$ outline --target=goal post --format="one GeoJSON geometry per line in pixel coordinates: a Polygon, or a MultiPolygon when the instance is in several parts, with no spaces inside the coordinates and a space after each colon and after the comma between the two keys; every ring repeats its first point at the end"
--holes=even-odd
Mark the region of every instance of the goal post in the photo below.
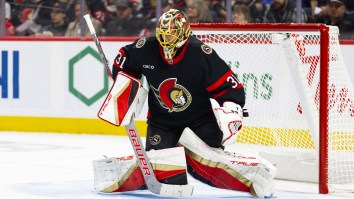
{"type": "Polygon", "coordinates": [[[354,91],[342,57],[338,36],[339,32],[337,27],[320,24],[192,24],[192,34],[213,48],[229,65],[244,85],[246,92],[246,107],[251,115],[244,119],[244,127],[235,144],[235,150],[249,147],[260,150],[258,153],[276,165],[278,171],[277,178],[291,180],[311,182],[319,182],[319,192],[325,194],[343,189],[347,192],[354,192],[354,91]]]}

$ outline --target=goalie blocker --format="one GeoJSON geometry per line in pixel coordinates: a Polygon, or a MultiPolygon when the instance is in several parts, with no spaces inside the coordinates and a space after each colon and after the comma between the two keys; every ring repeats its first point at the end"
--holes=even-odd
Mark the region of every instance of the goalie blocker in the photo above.
{"type": "Polygon", "coordinates": [[[139,115],[141,111],[147,95],[147,91],[141,85],[141,81],[123,72],[119,72],[116,77],[115,81],[106,97],[106,98],[99,111],[97,116],[101,119],[110,123],[116,126],[123,126],[129,124],[132,115],[139,115]]]}

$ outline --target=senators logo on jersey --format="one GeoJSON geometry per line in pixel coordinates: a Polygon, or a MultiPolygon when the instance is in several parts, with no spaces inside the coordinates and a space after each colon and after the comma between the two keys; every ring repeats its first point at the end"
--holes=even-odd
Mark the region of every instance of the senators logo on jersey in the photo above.
{"type": "Polygon", "coordinates": [[[147,38],[143,37],[139,39],[136,44],[136,48],[141,48],[145,45],[146,41],[146,39],[147,38]]]}
{"type": "Polygon", "coordinates": [[[170,112],[179,112],[185,110],[190,104],[192,100],[192,98],[189,92],[182,86],[176,83],[178,79],[174,78],[171,78],[164,81],[160,84],[158,89],[157,89],[152,86],[151,85],[152,91],[153,91],[161,106],[166,109],[170,112]]]}
{"type": "Polygon", "coordinates": [[[205,44],[204,43],[201,47],[201,48],[203,51],[203,52],[207,54],[211,54],[213,50],[211,47],[205,44]]]}

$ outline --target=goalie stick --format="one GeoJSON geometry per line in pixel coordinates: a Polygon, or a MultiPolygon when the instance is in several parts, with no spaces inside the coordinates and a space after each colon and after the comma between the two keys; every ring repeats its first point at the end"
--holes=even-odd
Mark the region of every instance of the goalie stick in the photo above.
{"type": "MultiPolygon", "coordinates": [[[[191,196],[193,192],[193,186],[189,185],[179,185],[167,184],[159,182],[156,177],[153,171],[152,167],[142,143],[141,138],[137,130],[136,126],[134,122],[134,113],[130,120],[129,124],[125,126],[127,133],[140,167],[143,176],[147,186],[149,190],[153,193],[168,196],[180,197],[191,196]]],[[[93,37],[106,71],[111,80],[114,81],[112,75],[110,68],[109,70],[108,62],[106,58],[102,48],[95,31],[94,27],[90,18],[90,14],[86,14],[84,17],[91,34],[93,37]]]]}

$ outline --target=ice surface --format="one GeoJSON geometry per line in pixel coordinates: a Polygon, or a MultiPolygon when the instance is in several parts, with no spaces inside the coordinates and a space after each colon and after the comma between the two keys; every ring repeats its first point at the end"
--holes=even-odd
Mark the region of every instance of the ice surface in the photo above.
{"type": "MultiPolygon", "coordinates": [[[[133,154],[128,138],[124,136],[90,135],[81,134],[75,135],[69,134],[39,133],[0,132],[0,198],[3,199],[110,199],[129,198],[163,198],[153,194],[147,190],[122,193],[118,194],[100,194],[93,191],[93,174],[92,161],[98,159],[102,159],[104,155],[108,157],[115,157],[133,154]]],[[[348,197],[333,195],[323,195],[317,194],[317,185],[308,183],[299,183],[283,181],[276,181],[276,193],[274,198],[289,199],[346,199],[352,197],[348,197]]],[[[194,185],[194,192],[192,198],[235,198],[239,199],[252,198],[249,194],[234,191],[217,189],[201,183],[189,176],[188,180],[190,184],[194,185]]]]}

